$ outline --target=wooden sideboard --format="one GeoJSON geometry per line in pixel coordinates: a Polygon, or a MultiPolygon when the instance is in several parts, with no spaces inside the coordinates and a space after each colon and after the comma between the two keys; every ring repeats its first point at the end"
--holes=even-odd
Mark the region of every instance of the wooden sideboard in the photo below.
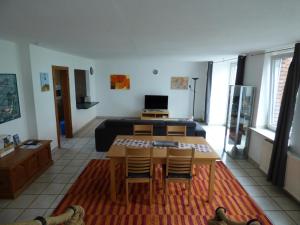
{"type": "Polygon", "coordinates": [[[169,118],[169,114],[168,110],[144,110],[141,115],[141,119],[144,120],[155,119],[153,120],[165,119],[169,118]]]}
{"type": "Polygon", "coordinates": [[[29,185],[39,176],[47,169],[53,164],[51,153],[50,142],[52,141],[46,140],[38,141],[41,145],[35,149],[22,149],[22,145],[16,148],[15,151],[0,159],[0,198],[15,198],[29,185]]]}

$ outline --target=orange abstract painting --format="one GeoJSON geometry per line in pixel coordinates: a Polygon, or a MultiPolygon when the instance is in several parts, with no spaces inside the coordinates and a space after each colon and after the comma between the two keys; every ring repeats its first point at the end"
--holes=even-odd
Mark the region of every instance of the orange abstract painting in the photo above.
{"type": "Polygon", "coordinates": [[[111,85],[111,89],[116,89],[129,90],[130,88],[130,79],[129,75],[111,75],[110,78],[111,85]]]}

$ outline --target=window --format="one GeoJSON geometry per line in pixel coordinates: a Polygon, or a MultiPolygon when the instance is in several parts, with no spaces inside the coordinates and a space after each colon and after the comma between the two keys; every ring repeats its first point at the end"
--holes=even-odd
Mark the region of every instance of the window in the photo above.
{"type": "Polygon", "coordinates": [[[272,57],[271,62],[271,73],[270,82],[270,101],[268,117],[268,128],[275,131],[276,129],[280,109],[281,101],[283,93],[289,66],[292,60],[292,55],[290,54],[286,54],[282,55],[279,55],[272,57]]]}
{"type": "Polygon", "coordinates": [[[229,85],[235,85],[236,76],[237,68],[237,62],[233,62],[230,64],[230,68],[229,81],[229,85]]]}
{"type": "Polygon", "coordinates": [[[209,113],[210,111],[209,120],[209,125],[223,125],[226,123],[227,107],[228,100],[229,86],[230,85],[235,83],[236,69],[236,61],[226,61],[214,63],[213,68],[211,93],[210,106],[209,113]]]}

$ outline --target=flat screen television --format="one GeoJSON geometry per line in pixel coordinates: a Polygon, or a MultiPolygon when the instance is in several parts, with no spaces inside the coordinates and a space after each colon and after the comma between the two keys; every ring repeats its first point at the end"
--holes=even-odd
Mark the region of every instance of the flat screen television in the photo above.
{"type": "Polygon", "coordinates": [[[156,95],[145,95],[145,103],[144,108],[147,109],[168,109],[168,96],[156,95]]]}

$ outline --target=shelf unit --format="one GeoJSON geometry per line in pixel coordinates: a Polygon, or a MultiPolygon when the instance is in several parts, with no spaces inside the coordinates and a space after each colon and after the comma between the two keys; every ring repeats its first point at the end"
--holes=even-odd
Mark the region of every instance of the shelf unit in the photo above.
{"type": "Polygon", "coordinates": [[[141,119],[143,120],[154,119],[167,119],[169,118],[169,114],[168,110],[144,110],[141,115],[141,119]]]}
{"type": "Polygon", "coordinates": [[[224,151],[234,158],[247,158],[247,149],[246,151],[248,140],[248,129],[252,124],[253,107],[254,103],[255,95],[255,87],[249,86],[230,85],[229,88],[226,125],[225,133],[224,146],[224,151]]]}

